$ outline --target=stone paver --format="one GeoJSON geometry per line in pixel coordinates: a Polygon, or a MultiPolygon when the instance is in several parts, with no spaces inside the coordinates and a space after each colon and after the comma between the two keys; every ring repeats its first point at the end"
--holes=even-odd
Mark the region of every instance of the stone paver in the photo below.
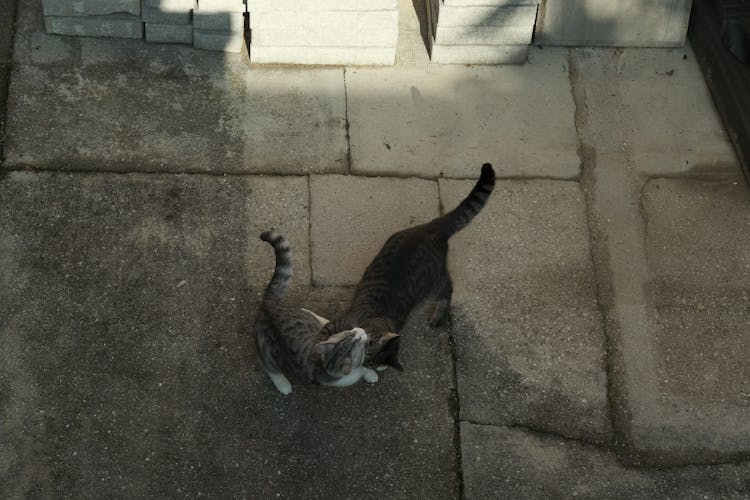
{"type": "Polygon", "coordinates": [[[567,68],[568,56],[565,50],[533,49],[526,66],[476,67],[431,65],[426,68],[411,68],[347,69],[346,76],[352,162],[354,172],[381,175],[415,175],[425,177],[475,177],[477,165],[492,161],[499,176],[540,176],[560,178],[575,178],[579,172],[580,159],[576,153],[577,141],[573,118],[574,108],[567,68]]]}
{"type": "Polygon", "coordinates": [[[71,165],[90,170],[232,172],[267,173],[345,172],[348,168],[346,136],[345,95],[342,69],[296,70],[250,70],[242,56],[201,51],[183,47],[155,46],[136,41],[52,37],[44,34],[37,2],[22,0],[19,6],[21,10],[8,108],[6,161],[9,167],[33,166],[64,169],[71,165]]]}
{"type": "Polygon", "coordinates": [[[419,179],[373,178],[329,175],[311,177],[311,226],[313,281],[315,285],[354,285],[359,281],[365,269],[392,233],[405,228],[427,222],[440,214],[437,183],[419,179]]]}
{"type": "MultiPolygon", "coordinates": [[[[607,406],[604,338],[600,314],[597,309],[592,262],[589,250],[583,195],[577,183],[549,181],[507,181],[498,183],[486,207],[470,225],[451,240],[449,263],[454,283],[452,316],[457,353],[458,388],[461,406],[461,419],[474,422],[509,425],[519,424],[593,442],[606,443],[611,435],[607,406]]],[[[471,188],[473,182],[440,180],[441,201],[446,211],[455,206],[471,188]]]]}
{"type": "Polygon", "coordinates": [[[637,499],[642,498],[707,499],[742,499],[750,495],[750,468],[747,464],[704,467],[688,467],[663,470],[632,469],[623,467],[613,453],[579,443],[505,427],[481,426],[463,422],[461,426],[462,454],[462,467],[464,475],[464,493],[467,500],[504,497],[532,499],[567,498],[600,499],[605,498],[637,499]]]}
{"type": "MultiPolygon", "coordinates": [[[[601,64],[601,58],[613,58],[613,71],[607,84],[611,89],[604,107],[589,107],[589,120],[601,120],[590,124],[591,137],[599,153],[619,153],[628,149],[632,156],[632,167],[639,172],[650,175],[697,173],[729,166],[733,168],[736,163],[735,155],[710,96],[692,50],[688,47],[676,49],[628,49],[613,51],[594,49],[577,49],[574,54],[583,69],[584,77],[592,74],[587,70],[601,64]],[[618,115],[612,112],[619,107],[618,115]],[[617,135],[611,132],[617,128],[617,135]]],[[[592,86],[603,84],[597,80],[591,82],[592,86]]]]}
{"type": "Polygon", "coordinates": [[[746,244],[750,235],[750,191],[743,181],[713,182],[657,179],[648,183],[644,192],[643,204],[647,222],[646,243],[648,262],[655,275],[648,288],[655,311],[654,345],[662,415],[661,426],[668,425],[687,438],[676,442],[662,440],[648,443],[655,448],[662,447],[702,456],[750,455],[750,366],[746,361],[750,349],[750,251],[746,244]]]}
{"type": "MultiPolygon", "coordinates": [[[[386,371],[374,387],[363,383],[341,390],[298,385],[290,398],[279,395],[258,365],[250,333],[259,290],[267,281],[273,261],[267,245],[256,238],[259,229],[273,223],[290,237],[297,250],[298,281],[304,282],[307,255],[306,179],[155,175],[50,174],[13,172],[0,179],[0,310],[0,485],[9,498],[41,497],[122,498],[201,496],[264,498],[413,498],[421,495],[441,499],[456,498],[458,485],[452,405],[452,369],[447,330],[428,330],[407,326],[401,347],[406,372],[386,371]]],[[[341,310],[348,291],[330,288],[311,291],[298,285],[292,295],[327,317],[341,310]]]]}

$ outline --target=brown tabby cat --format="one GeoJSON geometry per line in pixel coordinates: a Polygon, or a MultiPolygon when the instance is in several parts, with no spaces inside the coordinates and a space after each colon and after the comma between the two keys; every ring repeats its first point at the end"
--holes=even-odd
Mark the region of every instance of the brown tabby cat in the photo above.
{"type": "Polygon", "coordinates": [[[293,274],[292,269],[291,248],[281,234],[271,231],[260,234],[261,239],[271,244],[275,252],[276,264],[274,274],[265,291],[255,326],[256,346],[262,366],[278,390],[285,395],[291,393],[292,387],[288,377],[305,382],[337,387],[352,385],[361,378],[373,383],[379,379],[372,369],[363,367],[368,339],[364,330],[360,328],[347,329],[330,336],[320,334],[321,327],[329,321],[310,311],[287,306],[281,301],[293,274]]]}
{"type": "Polygon", "coordinates": [[[428,297],[436,300],[436,306],[430,321],[432,327],[438,326],[447,314],[452,296],[452,284],[447,268],[448,239],[467,225],[485,205],[495,185],[495,174],[491,164],[486,163],[482,166],[480,178],[469,194],[454,210],[425,224],[399,231],[391,236],[366,270],[355,290],[351,304],[341,317],[325,325],[321,332],[323,336],[333,335],[355,327],[362,327],[369,336],[366,364],[393,367],[399,370],[404,370],[397,358],[399,343],[399,332],[413,308],[428,297]]]}

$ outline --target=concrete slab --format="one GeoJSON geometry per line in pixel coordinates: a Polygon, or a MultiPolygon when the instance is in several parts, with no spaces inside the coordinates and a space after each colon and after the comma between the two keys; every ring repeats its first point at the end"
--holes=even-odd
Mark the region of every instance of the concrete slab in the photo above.
{"type": "Polygon", "coordinates": [[[12,172],[0,179],[0,270],[3,317],[0,330],[0,482],[9,497],[48,496],[102,497],[116,492],[125,497],[195,496],[264,498],[309,496],[311,483],[318,497],[409,498],[425,495],[441,500],[459,495],[451,402],[452,379],[447,332],[408,327],[402,345],[406,373],[384,372],[378,385],[359,384],[340,391],[298,386],[290,398],[279,396],[258,364],[250,335],[258,291],[269,277],[273,256],[256,234],[272,224],[289,234],[297,254],[296,299],[329,317],[341,309],[347,292],[335,289],[305,290],[307,252],[306,179],[210,176],[50,174],[12,172]]]}
{"type": "Polygon", "coordinates": [[[615,2],[608,0],[559,0],[552,2],[547,2],[537,25],[536,37],[539,42],[552,45],[593,46],[629,46],[650,47],[683,46],[685,42],[692,0],[664,0],[657,2],[646,0],[622,0],[615,2]]]}
{"type": "Polygon", "coordinates": [[[602,87],[603,78],[610,79],[610,92],[602,102],[606,107],[603,113],[591,113],[590,119],[602,121],[590,127],[593,141],[600,153],[619,153],[626,149],[630,152],[633,168],[646,175],[670,175],[720,169],[736,165],[736,157],[715,108],[692,50],[688,47],[681,49],[576,49],[573,54],[581,68],[581,75],[588,92],[595,96],[597,86],[602,87]],[[619,117],[617,121],[612,119],[615,108],[619,117]],[[603,73],[605,65],[608,73],[603,73]]]}
{"type": "Polygon", "coordinates": [[[43,34],[43,20],[31,0],[22,0],[14,62],[14,74],[8,102],[7,167],[20,168],[29,165],[57,169],[70,168],[121,171],[171,171],[263,173],[345,172],[348,168],[343,70],[337,69],[305,70],[249,70],[245,56],[213,53],[182,47],[157,46],[136,41],[77,39],[38,44],[39,40],[58,40],[43,34]]]}
{"type": "Polygon", "coordinates": [[[704,467],[691,466],[677,469],[657,470],[631,469],[621,465],[614,454],[605,450],[518,429],[490,426],[480,426],[462,422],[461,429],[465,499],[495,498],[500,491],[504,497],[531,499],[566,498],[693,498],[697,499],[742,498],[750,494],[750,468],[747,464],[704,467]]]}
{"type": "MultiPolygon", "coordinates": [[[[612,435],[608,413],[605,338],[597,305],[583,195],[577,183],[548,181],[507,181],[498,183],[486,207],[470,225],[451,240],[449,264],[454,284],[453,306],[451,310],[456,348],[458,386],[461,420],[485,424],[520,425],[594,443],[608,443],[612,435]]],[[[441,203],[445,210],[452,209],[469,191],[473,182],[440,180],[441,203]]]]}
{"type": "Polygon", "coordinates": [[[416,179],[371,178],[332,175],[310,177],[311,208],[310,212],[311,226],[313,281],[315,285],[330,286],[353,285],[358,282],[367,267],[390,235],[398,230],[427,222],[440,214],[437,184],[431,181],[416,179]]]}
{"type": "Polygon", "coordinates": [[[350,69],[346,73],[352,164],[353,171],[379,175],[414,175],[426,177],[474,177],[478,165],[491,160],[500,176],[534,176],[573,178],[578,175],[580,160],[576,153],[578,145],[573,119],[574,108],[567,71],[567,51],[533,49],[527,64],[521,67],[444,67],[433,65],[423,68],[350,69]]]}
{"type": "Polygon", "coordinates": [[[750,318],[750,251],[744,243],[750,235],[750,191],[743,181],[710,182],[658,179],[648,183],[644,191],[643,204],[647,224],[646,245],[648,262],[654,276],[648,288],[656,315],[653,339],[661,417],[658,424],[683,437],[679,441],[649,439],[640,445],[656,451],[666,448],[674,453],[686,455],[703,454],[721,457],[750,456],[750,368],[747,363],[750,341],[747,332],[750,318]]]}

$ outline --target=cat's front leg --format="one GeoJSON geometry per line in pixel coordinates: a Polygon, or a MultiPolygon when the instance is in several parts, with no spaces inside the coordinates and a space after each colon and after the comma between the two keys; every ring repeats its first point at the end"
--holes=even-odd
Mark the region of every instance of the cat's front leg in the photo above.
{"type": "Polygon", "coordinates": [[[374,370],[370,368],[366,367],[362,367],[363,369],[363,377],[366,382],[370,383],[374,383],[378,382],[379,378],[377,372],[374,370]]]}

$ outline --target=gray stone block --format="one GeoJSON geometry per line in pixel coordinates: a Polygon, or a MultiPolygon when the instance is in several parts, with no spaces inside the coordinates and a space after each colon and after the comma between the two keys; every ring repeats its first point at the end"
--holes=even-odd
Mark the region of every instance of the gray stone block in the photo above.
{"type": "Polygon", "coordinates": [[[524,5],[536,5],[540,3],[540,0],[439,0],[443,5],[464,7],[471,6],[477,6],[508,7],[524,5]]]}
{"type": "Polygon", "coordinates": [[[547,2],[543,17],[537,25],[536,34],[538,41],[545,44],[574,45],[631,46],[651,47],[658,46],[683,46],[685,41],[692,0],[664,0],[655,2],[651,0],[556,0],[547,2]]]}
{"type": "Polygon", "coordinates": [[[431,61],[435,63],[444,64],[469,64],[490,65],[513,64],[523,64],[527,61],[528,45],[448,45],[432,44],[431,49],[431,61]]]}
{"type": "Polygon", "coordinates": [[[196,11],[209,12],[243,12],[247,11],[246,6],[246,0],[199,0],[196,11]]]}
{"type": "Polygon", "coordinates": [[[193,18],[193,22],[196,30],[205,31],[217,31],[237,33],[242,33],[244,30],[244,15],[240,12],[208,12],[201,10],[194,12],[193,18]]]}
{"type": "Polygon", "coordinates": [[[353,285],[359,281],[365,269],[391,234],[404,228],[427,222],[439,215],[438,189],[436,182],[417,179],[373,178],[333,175],[312,176],[310,181],[311,197],[311,225],[313,280],[315,285],[326,286],[353,285]]]}
{"type": "Polygon", "coordinates": [[[193,40],[193,29],[191,25],[166,25],[145,23],[144,29],[145,31],[145,38],[147,42],[158,43],[169,43],[192,44],[193,40]]]}
{"type": "Polygon", "coordinates": [[[477,26],[443,27],[439,25],[435,28],[433,45],[443,46],[462,45],[471,46],[492,45],[496,46],[529,45],[533,32],[533,20],[531,24],[527,23],[511,26],[498,27],[494,26],[477,26]]]}
{"type": "Polygon", "coordinates": [[[191,9],[176,11],[172,11],[162,10],[158,8],[150,7],[144,5],[142,12],[142,19],[145,23],[163,25],[189,25],[191,22],[191,9]]]}
{"type": "Polygon", "coordinates": [[[277,47],[285,46],[296,47],[393,47],[397,46],[398,30],[398,10],[387,11],[317,11],[313,12],[297,11],[270,11],[252,12],[250,16],[250,27],[253,31],[253,44],[277,47]]]}
{"type": "Polygon", "coordinates": [[[658,498],[705,499],[744,498],[750,494],[750,466],[746,463],[711,466],[694,466],[662,470],[630,468],[622,465],[615,454],[608,450],[516,428],[476,425],[466,422],[461,422],[461,451],[465,498],[469,500],[494,498],[533,499],[565,499],[576,498],[597,499],[610,498],[633,499],[658,498]]]}
{"type": "Polygon", "coordinates": [[[445,27],[460,26],[507,26],[529,21],[533,27],[537,9],[536,5],[512,6],[501,7],[489,6],[452,6],[440,4],[440,0],[432,0],[431,7],[437,17],[438,24],[445,27]]]}
{"type": "Polygon", "coordinates": [[[476,166],[492,160],[499,175],[519,177],[532,176],[574,179],[580,172],[579,144],[573,119],[575,110],[568,73],[562,69],[568,64],[568,50],[554,49],[534,50],[524,66],[476,67],[431,65],[427,71],[419,68],[355,68],[346,72],[352,165],[354,171],[371,175],[413,175],[430,178],[441,176],[464,178],[476,176],[476,166]]]}
{"type": "Polygon", "coordinates": [[[285,46],[279,47],[257,46],[252,42],[250,50],[250,55],[252,63],[267,63],[313,65],[348,65],[352,66],[365,65],[393,65],[395,61],[396,47],[293,47],[285,46]]]}
{"type": "Polygon", "coordinates": [[[433,19],[432,30],[432,35],[434,42],[440,45],[508,45],[529,44],[532,37],[536,14],[536,6],[522,6],[520,7],[508,7],[499,9],[503,14],[503,18],[497,21],[497,25],[466,25],[452,26],[449,20],[439,19],[433,19]]]}
{"type": "Polygon", "coordinates": [[[365,2],[361,0],[252,0],[249,10],[253,13],[267,11],[307,12],[328,11],[364,11],[387,10],[398,10],[399,6],[399,0],[369,0],[365,2]]]}
{"type": "Polygon", "coordinates": [[[236,33],[221,31],[205,31],[194,29],[193,34],[193,44],[195,48],[217,51],[234,52],[241,52],[245,46],[244,33],[240,32],[236,33]]]}
{"type": "Polygon", "coordinates": [[[576,49],[573,54],[581,69],[581,77],[588,96],[602,105],[616,106],[622,123],[631,124],[624,130],[614,130],[611,111],[602,114],[592,113],[589,120],[596,120],[596,126],[592,126],[592,137],[596,140],[599,153],[620,153],[625,150],[632,155],[632,168],[649,176],[670,175],[736,168],[736,155],[711,98],[704,78],[692,49],[688,46],[683,49],[623,49],[617,56],[616,66],[604,74],[603,69],[613,61],[613,52],[605,49],[576,49]],[[603,87],[603,81],[613,87],[602,95],[595,89],[603,87]]]}
{"type": "Polygon", "coordinates": [[[44,16],[68,17],[73,16],[95,16],[118,13],[126,13],[139,16],[141,11],[141,7],[140,0],[42,0],[44,16]]]}
{"type": "Polygon", "coordinates": [[[100,16],[83,16],[67,17],[45,16],[45,29],[47,33],[53,34],[73,36],[108,37],[123,38],[143,38],[143,24],[139,17],[126,14],[112,14],[100,16]]]}
{"type": "MultiPolygon", "coordinates": [[[[578,183],[554,181],[499,181],[487,205],[471,224],[450,240],[449,262],[454,288],[451,314],[456,350],[456,366],[461,419],[484,424],[521,425],[599,444],[608,444],[612,435],[608,410],[605,335],[597,303],[596,286],[590,254],[585,201],[578,183]]],[[[458,205],[473,186],[473,182],[440,179],[441,206],[447,211],[458,205]]]]}
{"type": "MultiPolygon", "coordinates": [[[[180,13],[194,9],[197,7],[197,0],[143,0],[144,6],[158,10],[167,13],[180,13]]],[[[205,0],[208,1],[212,0],[205,0]]]]}

